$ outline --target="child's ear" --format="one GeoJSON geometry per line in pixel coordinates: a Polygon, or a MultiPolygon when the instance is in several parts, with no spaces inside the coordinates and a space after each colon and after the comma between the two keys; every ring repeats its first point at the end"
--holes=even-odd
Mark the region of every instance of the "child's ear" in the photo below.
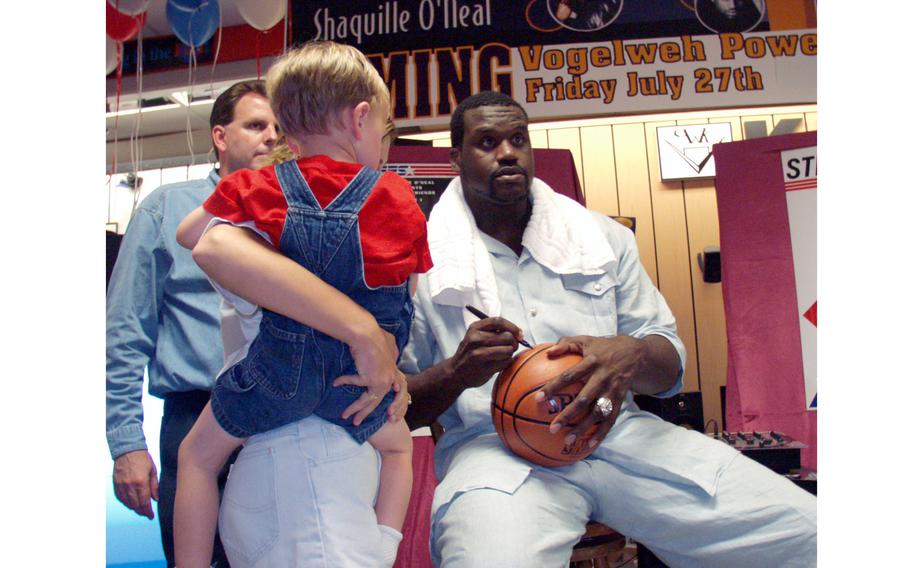
{"type": "Polygon", "coordinates": [[[285,141],[288,147],[296,156],[300,156],[301,152],[299,143],[293,138],[289,136],[285,136],[285,141]]]}
{"type": "Polygon", "coordinates": [[[355,131],[359,140],[362,137],[364,128],[371,109],[369,102],[363,101],[354,106],[353,112],[353,118],[355,131]]]}

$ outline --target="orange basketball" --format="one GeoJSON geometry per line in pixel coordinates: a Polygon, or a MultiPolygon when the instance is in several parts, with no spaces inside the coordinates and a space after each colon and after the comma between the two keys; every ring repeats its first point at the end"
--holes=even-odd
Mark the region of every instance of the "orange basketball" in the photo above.
{"type": "Polygon", "coordinates": [[[491,408],[494,425],[501,439],[515,454],[536,464],[553,467],[571,464],[590,455],[595,449],[588,446],[589,439],[597,430],[596,424],[577,438],[571,447],[565,448],[565,439],[576,424],[566,424],[557,434],[550,434],[549,427],[551,420],[572,401],[584,385],[580,382],[572,383],[553,395],[557,407],[553,408],[546,402],[538,402],[533,399],[537,391],[556,376],[580,362],[582,357],[576,354],[568,354],[551,360],[546,353],[555,344],[545,343],[520,353],[513,361],[511,365],[500,373],[494,384],[491,408]]]}

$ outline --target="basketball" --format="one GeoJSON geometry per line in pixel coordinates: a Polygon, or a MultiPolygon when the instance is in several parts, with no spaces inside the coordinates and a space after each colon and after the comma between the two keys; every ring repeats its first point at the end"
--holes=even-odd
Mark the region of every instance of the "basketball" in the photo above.
{"type": "Polygon", "coordinates": [[[539,465],[555,467],[571,464],[590,455],[597,448],[589,448],[588,442],[598,428],[595,424],[569,447],[565,448],[565,439],[576,424],[567,424],[556,434],[550,434],[549,425],[554,417],[572,402],[583,386],[581,382],[572,383],[553,395],[556,404],[554,408],[546,402],[538,402],[533,399],[536,392],[556,376],[580,362],[582,357],[576,354],[568,354],[552,359],[547,356],[547,352],[555,344],[545,343],[519,353],[508,368],[501,371],[494,384],[491,408],[494,425],[501,439],[512,452],[521,457],[539,465]]]}

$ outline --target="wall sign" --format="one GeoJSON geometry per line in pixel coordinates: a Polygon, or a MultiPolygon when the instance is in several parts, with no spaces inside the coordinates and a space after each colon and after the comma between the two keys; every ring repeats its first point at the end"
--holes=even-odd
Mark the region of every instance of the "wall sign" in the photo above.
{"type": "Polygon", "coordinates": [[[715,176],[713,149],[714,144],[732,141],[732,128],[730,123],[714,123],[710,124],[658,127],[657,132],[661,179],[665,181],[711,178],[715,176]]]}
{"type": "Polygon", "coordinates": [[[817,146],[781,151],[781,166],[786,196],[794,269],[797,305],[799,320],[803,370],[806,392],[806,405],[808,410],[817,411],[817,215],[817,146]]]}
{"type": "MultiPolygon", "coordinates": [[[[812,2],[777,0],[773,7],[760,0],[736,1],[744,16],[719,27],[704,13],[711,0],[592,0],[588,1],[534,0],[290,0],[291,44],[317,39],[349,43],[366,54],[390,89],[393,117],[400,128],[419,127],[445,128],[457,103],[480,90],[499,90],[521,103],[533,121],[716,108],[815,103],[817,38],[815,10],[812,2]]],[[[204,63],[234,61],[281,53],[284,35],[275,29],[266,34],[244,25],[224,28],[219,49],[215,39],[196,49],[196,62],[204,63]]],[[[185,68],[189,58],[188,48],[174,37],[143,39],[143,67],[146,71],[185,68]]],[[[133,74],[137,65],[137,43],[124,44],[124,75],[133,74]]],[[[109,94],[113,96],[114,82],[108,81],[109,94]]]]}
{"type": "Polygon", "coordinates": [[[764,2],[747,1],[743,6],[756,5],[747,23],[717,34],[690,0],[593,0],[582,2],[551,0],[353,0],[340,2],[294,0],[291,7],[294,43],[320,38],[348,43],[365,53],[390,88],[393,118],[399,126],[445,128],[458,102],[481,90],[499,90],[522,104],[532,121],[607,115],[816,102],[816,35],[812,3],[782,1],[782,10],[765,10],[764,2]]]}

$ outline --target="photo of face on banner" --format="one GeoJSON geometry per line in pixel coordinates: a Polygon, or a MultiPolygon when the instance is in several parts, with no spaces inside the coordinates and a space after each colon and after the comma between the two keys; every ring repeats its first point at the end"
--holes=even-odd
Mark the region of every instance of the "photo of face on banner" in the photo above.
{"type": "Polygon", "coordinates": [[[731,32],[744,32],[749,31],[756,27],[762,19],[765,9],[765,0],[695,0],[695,8],[696,14],[702,24],[710,30],[718,33],[731,32]]]}
{"type": "Polygon", "coordinates": [[[547,4],[550,14],[561,26],[575,31],[588,32],[599,30],[611,24],[622,10],[623,0],[547,0],[547,4]]]}

